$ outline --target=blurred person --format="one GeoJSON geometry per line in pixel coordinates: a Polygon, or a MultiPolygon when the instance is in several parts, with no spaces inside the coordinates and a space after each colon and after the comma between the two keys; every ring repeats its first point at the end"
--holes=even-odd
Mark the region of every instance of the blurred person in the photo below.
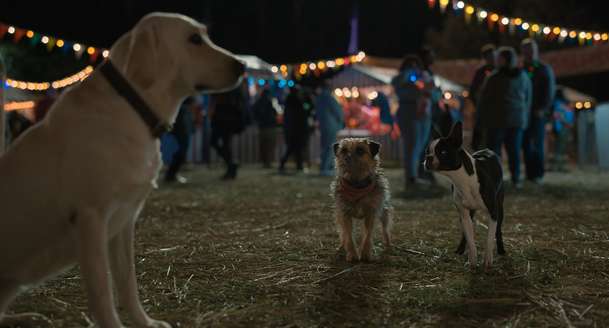
{"type": "Polygon", "coordinates": [[[405,179],[406,187],[424,183],[418,178],[419,174],[419,165],[422,160],[422,153],[429,139],[432,124],[431,117],[431,99],[430,91],[433,86],[433,82],[431,77],[427,72],[422,69],[422,65],[419,58],[414,55],[407,55],[403,60],[397,76],[392,79],[391,83],[394,88],[399,102],[399,106],[396,117],[399,128],[403,139],[404,147],[404,159],[405,179]]]}
{"type": "Polygon", "coordinates": [[[325,176],[334,176],[334,158],[333,145],[336,141],[337,134],[344,126],[344,113],[342,107],[334,97],[328,85],[323,83],[320,93],[315,100],[316,116],[319,123],[321,151],[320,158],[320,175],[325,176]]]}
{"type": "MultiPolygon", "coordinates": [[[[431,124],[447,135],[449,133],[453,123],[450,115],[440,103],[442,98],[442,90],[435,84],[435,75],[432,69],[436,56],[435,52],[430,46],[423,46],[418,53],[421,60],[423,70],[429,75],[430,83],[427,89],[428,89],[431,112],[431,124]]],[[[436,183],[433,174],[424,169],[423,163],[422,159],[419,164],[419,168],[418,173],[420,177],[432,183],[436,183]]],[[[420,158],[425,158],[426,145],[430,143],[431,134],[428,132],[427,139],[423,144],[423,148],[421,150],[420,158]]]]}
{"type": "Polygon", "coordinates": [[[233,157],[232,142],[233,136],[242,132],[245,128],[246,122],[243,118],[247,115],[243,113],[247,110],[241,87],[233,90],[222,93],[212,95],[210,106],[212,108],[211,121],[211,134],[210,141],[211,145],[222,159],[226,166],[226,171],[221,180],[231,180],[237,177],[238,166],[233,157]]]}
{"type": "Polygon", "coordinates": [[[259,129],[259,136],[260,156],[264,168],[270,168],[274,158],[276,148],[277,130],[278,123],[277,119],[278,115],[282,110],[279,106],[276,98],[272,94],[270,89],[266,88],[261,93],[259,97],[254,104],[252,109],[254,117],[259,129]]]}
{"type": "Polygon", "coordinates": [[[309,120],[309,114],[308,109],[311,107],[306,107],[305,96],[300,86],[294,86],[290,91],[286,99],[284,117],[284,135],[286,146],[285,152],[281,158],[279,168],[280,173],[285,173],[285,165],[291,155],[295,158],[296,167],[299,172],[304,172],[304,158],[310,131],[309,120]]]}
{"type": "Polygon", "coordinates": [[[480,128],[486,130],[487,146],[501,157],[502,145],[506,148],[511,176],[511,181],[516,188],[520,188],[522,184],[520,177],[520,160],[524,130],[527,126],[529,118],[532,95],[532,88],[530,80],[524,71],[517,66],[517,55],[514,49],[510,47],[503,47],[498,50],[497,70],[488,76],[481,88],[478,106],[480,128]]]}
{"type": "Polygon", "coordinates": [[[567,158],[566,149],[571,135],[571,131],[575,123],[575,114],[564,94],[563,88],[557,89],[553,105],[553,114],[552,121],[553,133],[555,137],[553,163],[553,169],[562,172],[566,171],[567,158]]]}
{"type": "Polygon", "coordinates": [[[528,128],[525,130],[523,145],[526,174],[527,179],[537,184],[541,184],[544,176],[545,167],[544,155],[545,133],[545,125],[551,115],[551,110],[556,88],[556,83],[553,70],[548,64],[544,63],[539,60],[539,52],[537,43],[532,39],[524,39],[521,44],[521,49],[523,60],[524,68],[528,74],[532,83],[533,94],[528,128]]]}
{"type": "Polygon", "coordinates": [[[478,107],[479,93],[480,89],[488,76],[496,69],[496,47],[492,44],[487,44],[481,48],[481,56],[484,62],[483,65],[478,68],[475,73],[469,89],[469,97],[473,103],[476,109],[474,126],[472,144],[472,148],[476,151],[486,148],[486,143],[483,129],[480,128],[478,119],[479,115],[478,107]]]}
{"type": "Polygon", "coordinates": [[[7,138],[7,142],[9,145],[15,142],[17,138],[34,124],[27,118],[16,110],[6,112],[6,124],[7,128],[6,132],[7,138]]]}
{"type": "Polygon", "coordinates": [[[394,120],[391,111],[389,99],[385,93],[379,90],[378,89],[377,95],[371,102],[372,106],[378,107],[380,112],[380,119],[381,123],[393,127],[394,120]]]}
{"type": "Polygon", "coordinates": [[[188,97],[180,107],[173,128],[170,133],[175,137],[178,147],[172,158],[167,170],[165,173],[165,181],[170,183],[175,182],[183,184],[187,182],[186,178],[177,174],[186,161],[192,135],[194,132],[195,125],[194,116],[194,111],[198,105],[195,97],[188,97]]]}

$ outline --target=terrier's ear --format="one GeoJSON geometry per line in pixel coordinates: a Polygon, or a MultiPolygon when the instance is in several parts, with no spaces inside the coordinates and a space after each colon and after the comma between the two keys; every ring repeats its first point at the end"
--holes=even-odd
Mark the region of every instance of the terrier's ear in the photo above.
{"type": "Polygon", "coordinates": [[[374,141],[369,140],[367,141],[372,157],[374,157],[379,153],[381,145],[378,143],[374,141]]]}
{"type": "Polygon", "coordinates": [[[333,144],[333,150],[335,155],[338,155],[339,147],[340,149],[340,144],[337,142],[333,144]]]}
{"type": "Polygon", "coordinates": [[[451,142],[454,146],[459,147],[461,146],[463,142],[463,137],[462,124],[459,120],[458,122],[454,124],[449,135],[449,138],[451,142]]]}
{"type": "Polygon", "coordinates": [[[432,124],[432,139],[430,140],[435,140],[439,139],[443,137],[442,133],[440,132],[437,125],[436,124],[432,124]]]}

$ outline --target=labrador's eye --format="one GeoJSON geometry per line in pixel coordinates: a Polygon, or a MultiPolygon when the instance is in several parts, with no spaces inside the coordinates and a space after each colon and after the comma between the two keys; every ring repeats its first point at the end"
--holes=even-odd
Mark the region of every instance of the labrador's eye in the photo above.
{"type": "Polygon", "coordinates": [[[192,34],[189,38],[189,42],[196,45],[202,45],[203,43],[203,39],[201,35],[196,33],[194,34],[192,34]]]}

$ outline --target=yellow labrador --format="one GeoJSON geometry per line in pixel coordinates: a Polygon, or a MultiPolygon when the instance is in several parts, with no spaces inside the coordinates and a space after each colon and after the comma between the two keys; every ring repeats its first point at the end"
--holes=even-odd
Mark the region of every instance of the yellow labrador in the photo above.
{"type": "MultiPolygon", "coordinates": [[[[137,327],[171,327],[168,323],[151,319],[144,310],[139,300],[134,264],[133,238],[135,221],[150,191],[154,188],[161,163],[158,139],[128,97],[123,96],[105,73],[96,70],[90,77],[62,95],[42,123],[23,135],[0,159],[0,322],[14,320],[19,315],[5,315],[8,304],[24,289],[60,273],[75,264],[79,264],[87,292],[90,312],[98,326],[105,328],[123,327],[116,311],[112,290],[113,280],[119,302],[137,327]]],[[[206,27],[185,16],[170,14],[154,13],[145,17],[129,32],[120,38],[111,49],[110,59],[118,73],[149,107],[150,113],[161,123],[169,125],[175,118],[178,106],[189,95],[203,91],[214,92],[233,88],[240,82],[245,66],[228,52],[214,45],[208,38],[206,27]]]]}

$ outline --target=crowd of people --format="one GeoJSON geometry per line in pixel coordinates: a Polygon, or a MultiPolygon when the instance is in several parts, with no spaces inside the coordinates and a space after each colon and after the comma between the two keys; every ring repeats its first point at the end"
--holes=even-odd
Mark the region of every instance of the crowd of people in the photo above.
{"type": "MultiPolygon", "coordinates": [[[[433,68],[435,54],[430,48],[424,48],[418,53],[404,56],[397,75],[390,81],[398,104],[397,111],[391,111],[390,96],[378,89],[374,97],[355,96],[348,98],[335,97],[331,86],[323,82],[315,88],[297,86],[278,89],[267,85],[259,89],[257,96],[250,98],[251,85],[244,81],[241,87],[225,93],[188,98],[181,106],[173,129],[168,135],[175,140],[176,148],[166,160],[165,182],[187,182],[179,173],[187,159],[192,137],[198,125],[202,134],[201,154],[203,162],[209,162],[212,149],[223,162],[226,170],[221,179],[228,180],[236,179],[239,166],[232,149],[233,139],[251,124],[256,124],[258,132],[259,158],[264,169],[272,169],[276,158],[279,173],[286,173],[287,161],[293,158],[297,172],[305,172],[310,165],[310,136],[318,129],[320,137],[319,175],[334,176],[334,156],[332,147],[342,129],[357,127],[401,137],[403,142],[403,164],[406,188],[433,183],[433,176],[424,171],[421,164],[433,128],[447,136],[453,123],[462,117],[455,116],[442,98],[443,92],[435,83],[433,68]],[[358,118],[365,121],[374,118],[382,129],[354,122],[358,118]],[[376,114],[366,115],[366,108],[374,109],[376,114]],[[280,149],[280,139],[286,144],[280,149]]],[[[562,90],[557,88],[552,68],[539,59],[538,46],[533,39],[525,39],[520,46],[521,57],[512,47],[484,46],[481,50],[483,63],[475,73],[469,91],[469,97],[475,108],[475,120],[471,148],[477,150],[488,148],[500,155],[506,154],[512,183],[517,188],[522,187],[521,160],[524,159],[524,178],[538,184],[542,183],[545,171],[545,144],[546,128],[552,126],[555,150],[550,166],[557,170],[565,170],[567,145],[576,118],[562,90]]],[[[33,123],[18,113],[12,111],[8,116],[9,133],[13,140],[33,123]]],[[[57,95],[51,94],[37,104],[34,121],[40,121],[57,95]]]]}

